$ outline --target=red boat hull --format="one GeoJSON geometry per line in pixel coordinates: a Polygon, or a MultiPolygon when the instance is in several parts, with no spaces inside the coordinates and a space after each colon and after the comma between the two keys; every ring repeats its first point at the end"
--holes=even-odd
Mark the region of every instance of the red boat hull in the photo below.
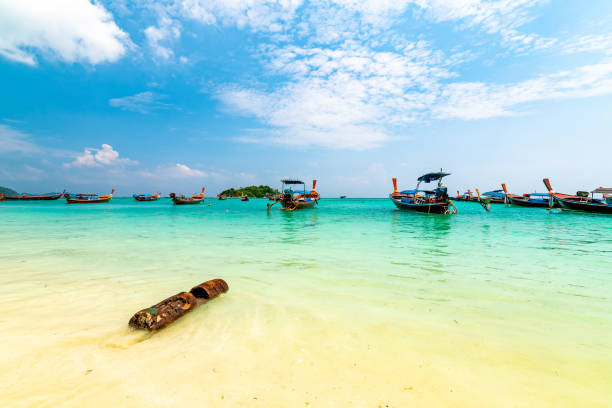
{"type": "Polygon", "coordinates": [[[90,199],[77,199],[67,198],[67,204],[83,204],[100,203],[104,203],[108,202],[112,199],[110,198],[90,199]]]}

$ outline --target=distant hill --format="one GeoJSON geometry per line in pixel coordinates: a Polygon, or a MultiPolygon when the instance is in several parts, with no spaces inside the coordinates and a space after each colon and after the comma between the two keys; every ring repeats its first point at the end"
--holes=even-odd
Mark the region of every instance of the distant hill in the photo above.
{"type": "Polygon", "coordinates": [[[242,193],[252,198],[262,198],[267,196],[265,195],[275,195],[279,194],[279,191],[268,186],[261,185],[259,186],[253,186],[243,187],[236,189],[232,188],[224,190],[219,194],[229,197],[240,197],[242,193]]]}
{"type": "Polygon", "coordinates": [[[20,194],[9,188],[0,186],[0,193],[2,193],[6,196],[16,196],[20,194]]]}

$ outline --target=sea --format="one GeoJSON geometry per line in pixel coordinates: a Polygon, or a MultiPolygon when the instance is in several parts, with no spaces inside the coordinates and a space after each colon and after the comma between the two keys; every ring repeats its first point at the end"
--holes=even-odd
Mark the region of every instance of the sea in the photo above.
{"type": "Polygon", "coordinates": [[[0,405],[8,407],[568,407],[611,407],[612,399],[612,216],[493,205],[489,213],[476,203],[457,203],[457,215],[430,215],[397,210],[389,199],[321,199],[316,208],[286,213],[275,206],[267,212],[267,200],[206,199],[201,205],[174,206],[168,198],[146,203],[119,197],[105,204],[67,205],[64,200],[41,202],[0,202],[0,405]],[[229,291],[154,334],[128,328],[129,318],[137,311],[212,278],[222,278],[229,284],[229,291]]]}

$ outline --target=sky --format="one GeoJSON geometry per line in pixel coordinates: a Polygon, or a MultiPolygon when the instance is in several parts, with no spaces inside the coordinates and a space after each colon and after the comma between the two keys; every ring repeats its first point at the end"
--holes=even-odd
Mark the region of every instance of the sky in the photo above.
{"type": "Polygon", "coordinates": [[[419,175],[442,168],[453,174],[444,181],[451,191],[471,189],[493,190],[505,182],[513,193],[543,191],[542,177],[549,177],[556,191],[568,192],[612,185],[612,2],[608,0],[255,0],[19,0],[0,0],[0,184],[21,192],[40,193],[58,191],[107,193],[113,187],[118,195],[171,191],[191,194],[205,186],[208,197],[230,187],[267,184],[278,188],[282,177],[317,179],[321,196],[383,197],[392,190],[391,177],[398,177],[400,188],[413,188],[419,175]]]}

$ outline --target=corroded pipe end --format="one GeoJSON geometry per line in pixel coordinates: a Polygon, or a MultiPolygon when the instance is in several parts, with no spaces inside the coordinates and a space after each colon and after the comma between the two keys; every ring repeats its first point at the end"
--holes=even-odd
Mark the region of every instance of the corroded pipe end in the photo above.
{"type": "Polygon", "coordinates": [[[192,288],[190,291],[196,298],[209,300],[214,298],[223,293],[227,292],[229,288],[227,283],[222,279],[213,279],[205,282],[192,288]]]}
{"type": "Polygon", "coordinates": [[[148,330],[152,331],[160,329],[164,327],[190,311],[198,305],[197,300],[193,294],[189,292],[181,292],[162,301],[150,307],[137,312],[129,321],[129,325],[134,328],[148,330]]]}

